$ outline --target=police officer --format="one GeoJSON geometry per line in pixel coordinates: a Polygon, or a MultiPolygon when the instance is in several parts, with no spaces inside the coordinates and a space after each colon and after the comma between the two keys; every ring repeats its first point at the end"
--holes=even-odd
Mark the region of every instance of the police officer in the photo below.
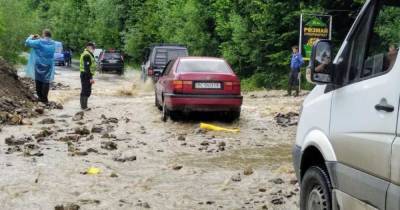
{"type": "Polygon", "coordinates": [[[92,90],[92,86],[94,83],[93,77],[95,74],[96,68],[96,64],[95,59],[93,53],[95,49],[95,44],[91,42],[90,42],[86,44],[86,47],[80,57],[80,75],[82,88],[81,91],[80,102],[82,110],[89,110],[88,105],[88,98],[90,97],[92,90]]]}

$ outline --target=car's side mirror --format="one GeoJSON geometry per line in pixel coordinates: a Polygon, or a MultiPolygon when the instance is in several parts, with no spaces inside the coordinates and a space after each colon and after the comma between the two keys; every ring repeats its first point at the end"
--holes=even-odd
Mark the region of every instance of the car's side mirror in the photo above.
{"type": "Polygon", "coordinates": [[[333,74],[332,48],[331,43],[329,40],[321,40],[314,44],[310,61],[311,79],[311,81],[317,84],[328,84],[333,82],[332,76],[333,74]]]}

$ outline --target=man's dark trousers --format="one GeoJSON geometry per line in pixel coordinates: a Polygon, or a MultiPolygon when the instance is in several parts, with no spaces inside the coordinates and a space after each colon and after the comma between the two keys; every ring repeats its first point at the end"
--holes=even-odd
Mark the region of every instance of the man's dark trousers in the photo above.
{"type": "Polygon", "coordinates": [[[35,80],[36,86],[36,91],[40,102],[47,103],[48,103],[48,95],[50,87],[50,84],[48,82],[44,82],[37,80],[35,80]]]}
{"type": "Polygon", "coordinates": [[[88,73],[82,72],[80,76],[81,80],[82,89],[81,90],[81,103],[82,109],[86,109],[87,107],[87,103],[88,99],[91,95],[92,89],[92,85],[90,81],[91,79],[90,75],[88,73]]]}
{"type": "Polygon", "coordinates": [[[292,89],[295,88],[296,92],[296,97],[299,93],[299,86],[298,88],[299,82],[299,77],[298,79],[299,75],[300,69],[292,69],[289,76],[289,83],[288,90],[288,94],[291,95],[292,89]]]}

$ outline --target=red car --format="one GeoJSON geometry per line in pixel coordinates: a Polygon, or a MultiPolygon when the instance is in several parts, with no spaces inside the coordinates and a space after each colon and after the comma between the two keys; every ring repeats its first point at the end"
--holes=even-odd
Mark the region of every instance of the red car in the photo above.
{"type": "Polygon", "coordinates": [[[209,111],[226,113],[226,120],[232,121],[240,117],[241,107],[243,99],[241,92],[240,81],[226,61],[219,58],[195,57],[182,57],[170,61],[165,68],[156,84],[155,91],[155,104],[162,112],[162,118],[165,122],[169,117],[174,118],[178,112],[187,112],[196,111],[207,112],[209,111]]]}

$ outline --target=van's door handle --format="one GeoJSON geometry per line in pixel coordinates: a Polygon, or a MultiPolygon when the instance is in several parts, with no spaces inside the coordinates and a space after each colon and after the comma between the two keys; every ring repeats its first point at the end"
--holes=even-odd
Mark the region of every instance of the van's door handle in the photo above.
{"type": "Polygon", "coordinates": [[[394,110],[394,106],[391,105],[386,102],[388,101],[384,98],[385,99],[382,99],[380,103],[376,105],[375,104],[375,109],[378,111],[393,112],[394,110]]]}

